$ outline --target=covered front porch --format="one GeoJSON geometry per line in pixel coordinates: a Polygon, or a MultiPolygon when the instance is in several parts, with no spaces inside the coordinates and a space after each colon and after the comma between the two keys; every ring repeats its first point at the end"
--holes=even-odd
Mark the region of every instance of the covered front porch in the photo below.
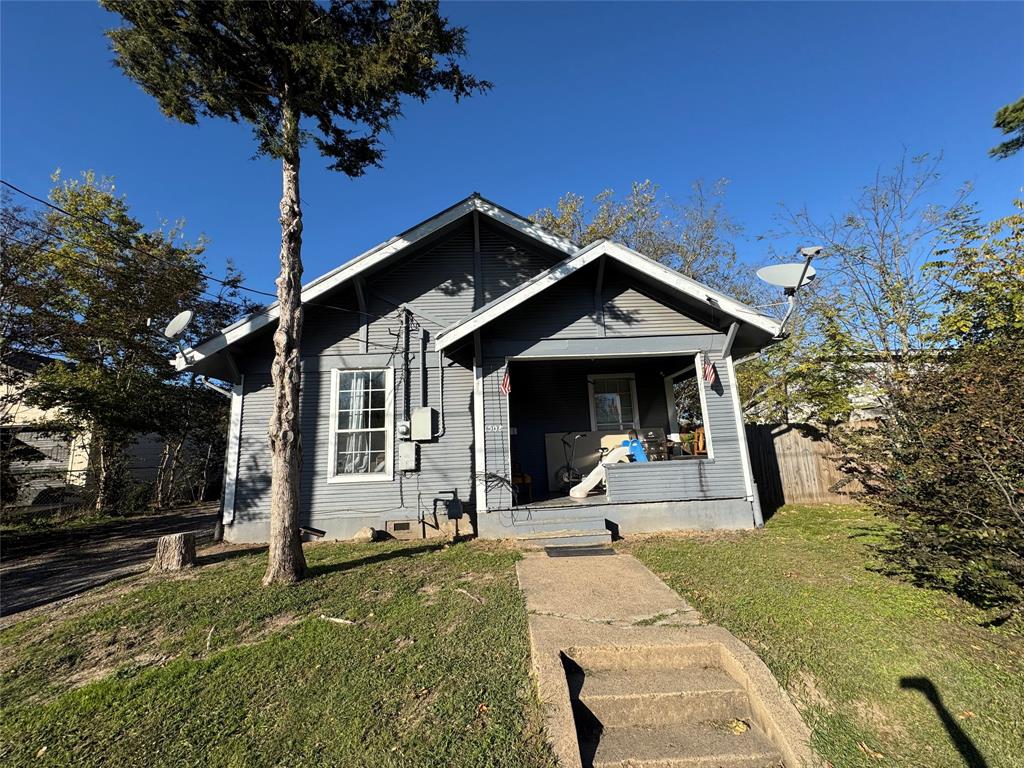
{"type": "Polygon", "coordinates": [[[637,339],[637,356],[608,355],[556,357],[513,356],[487,359],[481,372],[486,486],[477,491],[486,498],[486,507],[478,517],[481,535],[580,542],[641,531],[754,527],[761,523],[742,443],[742,422],[734,391],[732,361],[711,350],[644,354],[643,340],[637,339]],[[602,462],[602,456],[628,438],[633,429],[648,461],[602,462]],[[588,483],[601,462],[599,482],[588,483]]]}
{"type": "Polygon", "coordinates": [[[513,507],[576,507],[604,504],[615,498],[616,480],[627,470],[643,470],[646,463],[698,461],[710,459],[701,392],[697,380],[697,354],[614,358],[531,360],[511,359],[507,364],[509,447],[513,507]],[[641,454],[622,457],[611,472],[606,467],[594,472],[610,454],[635,434],[641,454]]]}

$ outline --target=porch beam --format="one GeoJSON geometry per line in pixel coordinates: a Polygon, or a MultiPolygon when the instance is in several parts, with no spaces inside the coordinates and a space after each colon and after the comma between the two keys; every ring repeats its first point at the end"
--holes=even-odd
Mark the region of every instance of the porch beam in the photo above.
{"type": "Polygon", "coordinates": [[[234,384],[239,384],[242,380],[242,375],[238,367],[236,359],[230,350],[225,350],[225,361],[227,366],[231,373],[231,382],[234,384]]]}
{"type": "Polygon", "coordinates": [[[594,358],[603,357],[632,357],[682,355],[692,355],[704,351],[716,354],[721,350],[724,338],[721,334],[694,334],[639,337],[616,337],[598,338],[525,340],[517,341],[488,340],[487,345],[488,356],[527,359],[594,358]]]}
{"type": "Polygon", "coordinates": [[[730,357],[733,344],[734,341],[739,328],[739,323],[733,322],[729,327],[721,354],[722,358],[730,357]]]}

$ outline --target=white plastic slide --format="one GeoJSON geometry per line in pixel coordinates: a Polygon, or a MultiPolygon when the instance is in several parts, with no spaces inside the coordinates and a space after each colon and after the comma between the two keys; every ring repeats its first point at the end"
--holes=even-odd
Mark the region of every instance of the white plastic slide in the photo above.
{"type": "Polygon", "coordinates": [[[576,499],[585,499],[591,490],[604,481],[606,476],[605,465],[628,461],[630,450],[625,446],[619,446],[609,451],[595,468],[578,484],[570,489],[570,497],[576,499]]]}

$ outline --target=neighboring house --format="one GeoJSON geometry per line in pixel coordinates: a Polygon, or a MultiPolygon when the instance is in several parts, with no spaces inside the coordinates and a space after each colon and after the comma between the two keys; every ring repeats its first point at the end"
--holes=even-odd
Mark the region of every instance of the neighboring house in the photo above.
{"type": "MultiPolygon", "coordinates": [[[[759,527],[761,518],[735,385],[734,360],[768,346],[780,329],[774,320],[619,244],[602,240],[583,249],[480,197],[476,194],[307,284],[302,293],[305,315],[301,347],[301,522],[334,538],[349,537],[366,525],[400,534],[421,535],[434,529],[434,499],[456,490],[480,537],[543,536],[566,530],[565,541],[583,541],[594,532],[759,527]],[[618,445],[631,428],[646,436],[653,462],[609,465],[605,484],[581,501],[570,498],[558,472],[578,443],[574,465],[585,474],[597,465],[599,445],[618,445]],[[680,382],[698,388],[701,416],[679,421],[674,393],[680,382]]],[[[176,358],[175,365],[234,383],[224,499],[225,537],[234,541],[266,541],[269,535],[270,455],[267,432],[272,403],[270,367],[277,307],[273,304],[176,358]]]]}
{"type": "MultiPolygon", "coordinates": [[[[3,407],[0,422],[0,459],[3,465],[0,504],[5,508],[33,511],[75,505],[83,500],[89,479],[92,439],[88,430],[70,435],[52,425],[60,416],[59,408],[44,410],[28,404],[23,398],[25,388],[38,369],[54,359],[41,355],[19,352],[8,357],[4,364],[21,372],[21,377],[7,377],[18,382],[0,384],[0,403],[3,407]]],[[[139,435],[128,449],[128,471],[137,482],[151,482],[157,477],[164,443],[156,434],[139,435]]]]}
{"type": "Polygon", "coordinates": [[[23,401],[24,384],[38,369],[53,360],[44,356],[20,352],[7,357],[5,364],[21,373],[16,377],[5,377],[18,383],[4,383],[0,389],[0,402],[2,406],[2,419],[0,425],[0,460],[3,464],[2,479],[2,506],[9,508],[29,508],[36,509],[62,506],[75,501],[80,497],[86,483],[89,463],[89,434],[69,436],[50,426],[59,415],[56,409],[44,410],[28,404],[23,401]]]}

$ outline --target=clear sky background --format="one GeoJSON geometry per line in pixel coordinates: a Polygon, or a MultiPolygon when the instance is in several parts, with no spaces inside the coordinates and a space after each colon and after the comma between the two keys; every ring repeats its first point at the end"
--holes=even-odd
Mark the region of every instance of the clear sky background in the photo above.
{"type": "MultiPolygon", "coordinates": [[[[625,191],[633,180],[653,179],[675,198],[685,198],[692,180],[729,178],[728,208],[748,233],[739,245],[743,260],[763,264],[768,250],[755,236],[770,230],[780,203],[807,207],[818,217],[842,213],[862,186],[908,153],[943,152],[947,190],[969,181],[986,217],[1006,215],[1024,180],[1024,158],[992,161],[986,151],[1001,140],[991,126],[995,110],[1024,94],[1024,3],[549,3],[447,2],[442,8],[453,22],[469,27],[469,70],[494,82],[493,92],[457,105],[444,95],[425,105],[411,103],[389,139],[385,167],[354,181],[328,170],[311,147],[303,157],[302,197],[305,203],[304,274],[309,280],[475,191],[526,215],[570,190],[591,196],[608,186],[625,191]]],[[[218,120],[187,127],[161,117],[153,100],[114,68],[103,30],[119,22],[90,2],[0,3],[2,86],[0,101],[0,162],[3,178],[44,197],[55,167],[72,176],[87,168],[114,177],[138,218],[151,225],[184,217],[190,237],[203,233],[211,239],[207,257],[215,273],[232,257],[252,286],[270,290],[277,271],[279,166],[269,159],[256,159],[249,129],[218,120]]]]}

